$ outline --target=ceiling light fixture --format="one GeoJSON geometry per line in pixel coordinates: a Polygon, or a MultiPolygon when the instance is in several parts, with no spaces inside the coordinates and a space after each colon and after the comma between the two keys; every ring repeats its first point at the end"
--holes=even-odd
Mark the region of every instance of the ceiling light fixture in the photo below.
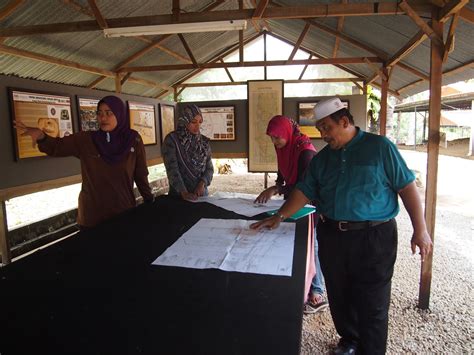
{"type": "Polygon", "coordinates": [[[186,23],[182,23],[159,25],[127,27],[113,28],[107,28],[103,30],[104,35],[106,38],[113,37],[125,37],[147,35],[172,34],[177,33],[186,33],[207,32],[220,31],[241,30],[245,30],[247,26],[247,20],[229,20],[227,21],[216,21],[206,22],[186,23]]]}

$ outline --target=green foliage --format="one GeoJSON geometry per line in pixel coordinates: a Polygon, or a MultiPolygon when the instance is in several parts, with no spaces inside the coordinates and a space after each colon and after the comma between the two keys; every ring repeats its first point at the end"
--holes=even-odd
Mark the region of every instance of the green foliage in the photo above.
{"type": "Polygon", "coordinates": [[[380,104],[381,100],[374,90],[373,87],[369,85],[367,88],[367,104],[368,110],[367,114],[368,124],[370,132],[374,132],[374,133],[378,131],[379,119],[380,104]]]}

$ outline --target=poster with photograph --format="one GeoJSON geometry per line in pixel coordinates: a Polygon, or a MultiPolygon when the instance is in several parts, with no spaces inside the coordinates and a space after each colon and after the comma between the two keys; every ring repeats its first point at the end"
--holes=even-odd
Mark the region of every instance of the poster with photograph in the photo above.
{"type": "Polygon", "coordinates": [[[160,122],[161,134],[162,142],[163,142],[166,136],[170,133],[175,130],[175,107],[171,105],[160,104],[160,108],[161,118],[160,122]]]}
{"type": "MultiPolygon", "coordinates": [[[[74,133],[73,128],[71,110],[71,97],[56,95],[10,89],[9,91],[12,108],[12,119],[23,122],[27,126],[37,127],[41,129],[48,135],[52,137],[63,137],[74,133]]],[[[46,154],[40,152],[37,146],[33,147],[31,136],[21,136],[20,130],[15,130],[16,159],[30,158],[32,157],[45,156],[46,154]]]]}
{"type": "Polygon", "coordinates": [[[157,144],[156,135],[155,107],[153,104],[149,104],[133,102],[128,101],[130,120],[130,125],[132,129],[136,130],[140,134],[145,145],[157,144]]]}
{"type": "MultiPolygon", "coordinates": [[[[314,108],[317,104],[317,102],[302,102],[298,104],[298,116],[297,120],[300,127],[300,131],[304,134],[311,138],[321,138],[320,132],[316,129],[315,124],[314,112],[314,108]]],[[[349,108],[349,101],[340,100],[343,102],[345,108],[349,108]]]]}
{"type": "Polygon", "coordinates": [[[97,104],[101,100],[93,98],[86,98],[78,97],[79,122],[79,127],[81,131],[97,131],[99,128],[99,124],[97,118],[96,112],[97,108],[97,104]]]}
{"type": "Polygon", "coordinates": [[[200,107],[203,118],[203,122],[201,126],[201,133],[211,140],[235,140],[235,129],[234,106],[227,106],[223,107],[200,107]]]}

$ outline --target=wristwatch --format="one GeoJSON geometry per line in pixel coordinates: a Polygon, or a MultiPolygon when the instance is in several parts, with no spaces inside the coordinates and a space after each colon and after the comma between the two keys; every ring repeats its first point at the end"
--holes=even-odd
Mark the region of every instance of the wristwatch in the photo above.
{"type": "Polygon", "coordinates": [[[284,221],[286,218],[281,212],[277,212],[276,214],[280,219],[280,221],[284,221]]]}

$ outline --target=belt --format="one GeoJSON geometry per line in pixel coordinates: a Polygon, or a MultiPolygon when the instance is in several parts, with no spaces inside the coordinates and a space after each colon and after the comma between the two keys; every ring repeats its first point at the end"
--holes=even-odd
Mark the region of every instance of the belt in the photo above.
{"type": "Polygon", "coordinates": [[[381,225],[391,220],[377,221],[336,221],[322,215],[320,215],[320,219],[323,223],[332,227],[340,231],[361,230],[381,225]]]}

